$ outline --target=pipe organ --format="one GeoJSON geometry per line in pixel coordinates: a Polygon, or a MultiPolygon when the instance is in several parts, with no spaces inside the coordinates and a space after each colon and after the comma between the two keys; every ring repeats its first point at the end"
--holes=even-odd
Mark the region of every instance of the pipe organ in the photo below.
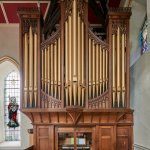
{"type": "Polygon", "coordinates": [[[21,90],[22,106],[21,110],[30,118],[33,124],[34,142],[34,150],[58,150],[69,145],[76,150],[82,146],[76,141],[80,140],[80,136],[84,135],[84,139],[87,140],[85,147],[89,147],[89,149],[114,150],[132,150],[132,146],[133,112],[130,108],[129,91],[129,20],[131,13],[131,8],[125,8],[111,9],[108,11],[107,24],[107,41],[104,41],[97,37],[90,27],[88,20],[88,0],[60,0],[61,17],[60,24],[57,29],[46,40],[41,38],[42,28],[40,24],[40,10],[32,8],[28,9],[23,8],[18,10],[20,21],[20,38],[21,90]],[[66,144],[72,137],[75,142],[66,144]]]}

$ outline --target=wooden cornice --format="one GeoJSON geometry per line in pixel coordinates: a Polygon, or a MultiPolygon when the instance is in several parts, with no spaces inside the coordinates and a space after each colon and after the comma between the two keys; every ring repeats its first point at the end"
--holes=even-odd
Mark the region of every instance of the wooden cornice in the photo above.
{"type": "Polygon", "coordinates": [[[100,110],[98,109],[93,110],[78,108],[68,108],[60,110],[55,109],[50,111],[43,109],[22,109],[21,111],[25,113],[31,120],[33,124],[45,124],[64,125],[62,126],[69,125],[87,125],[92,126],[96,124],[98,125],[105,124],[111,125],[118,124],[118,125],[121,124],[127,123],[125,124],[129,125],[133,124],[133,110],[129,109],[104,109],[100,110]]]}

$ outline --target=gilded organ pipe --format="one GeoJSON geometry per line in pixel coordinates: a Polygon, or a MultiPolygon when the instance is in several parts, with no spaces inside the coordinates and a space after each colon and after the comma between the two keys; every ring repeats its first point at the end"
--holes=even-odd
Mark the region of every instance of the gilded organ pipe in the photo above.
{"type": "Polygon", "coordinates": [[[82,20],[81,27],[81,42],[82,40],[81,44],[81,48],[82,54],[81,53],[82,57],[81,60],[82,58],[81,62],[82,66],[81,64],[82,68],[81,71],[82,69],[82,81],[81,79],[82,87],[82,106],[84,106],[84,100],[85,92],[85,88],[83,87],[84,85],[84,69],[85,71],[84,66],[84,24],[82,20]]]}
{"type": "Polygon", "coordinates": [[[92,86],[91,88],[92,84],[92,82],[91,84],[92,80],[92,58],[91,60],[92,52],[92,42],[90,38],[89,39],[89,99],[91,99],[92,86]]]}
{"type": "Polygon", "coordinates": [[[81,63],[82,59],[82,48],[81,44],[83,39],[82,38],[82,32],[81,23],[82,25],[79,14],[78,12],[78,105],[81,105],[81,79],[82,71],[81,73],[82,67],[81,63]]]}
{"type": "Polygon", "coordinates": [[[28,49],[29,51],[28,46],[28,33],[25,33],[24,36],[24,43],[23,41],[24,45],[24,52],[25,50],[24,55],[25,55],[24,64],[24,69],[25,67],[24,74],[24,107],[27,107],[28,91],[28,66],[29,68],[28,64],[29,66],[28,61],[28,57],[29,53],[28,49]]]}
{"type": "Polygon", "coordinates": [[[65,93],[66,97],[65,95],[66,99],[66,105],[67,107],[69,103],[68,102],[68,91],[69,77],[69,43],[68,39],[69,41],[68,34],[69,30],[68,32],[69,28],[68,23],[68,19],[65,23],[65,80],[66,78],[65,83],[66,81],[65,93]]]}
{"type": "Polygon", "coordinates": [[[58,98],[60,101],[61,97],[61,78],[60,67],[61,63],[60,65],[61,60],[61,56],[60,45],[60,37],[58,40],[58,98]]]}
{"type": "Polygon", "coordinates": [[[95,51],[95,44],[93,39],[92,41],[92,69],[93,77],[92,75],[93,80],[92,80],[93,94],[93,99],[95,96],[95,56],[96,58],[95,51]]]}
{"type": "Polygon", "coordinates": [[[124,108],[125,105],[125,34],[122,34],[122,104],[124,108]]]}
{"type": "Polygon", "coordinates": [[[50,94],[50,56],[51,52],[49,44],[48,46],[48,57],[47,55],[48,63],[48,92],[47,92],[49,96],[50,94]]]}
{"type": "Polygon", "coordinates": [[[33,92],[33,37],[32,28],[30,25],[29,32],[29,102],[31,108],[32,106],[33,92]]]}
{"type": "Polygon", "coordinates": [[[76,105],[77,88],[77,1],[75,0],[73,0],[73,4],[72,19],[72,24],[73,32],[76,33],[72,35],[73,41],[72,40],[73,48],[73,95],[74,105],[76,105]]]}
{"type": "Polygon", "coordinates": [[[47,92],[47,49],[46,47],[44,52],[45,54],[45,66],[44,64],[45,68],[45,90],[44,90],[46,94],[47,92]]]}
{"type": "Polygon", "coordinates": [[[112,64],[113,70],[112,68],[113,72],[113,108],[115,106],[116,96],[116,66],[115,63],[116,57],[115,53],[116,55],[115,50],[115,36],[113,33],[112,38],[112,47],[113,61],[113,66],[112,64]]]}
{"type": "Polygon", "coordinates": [[[96,44],[96,95],[99,96],[99,44],[96,44]]]}
{"type": "Polygon", "coordinates": [[[37,54],[38,50],[37,52],[37,43],[38,45],[37,39],[37,35],[38,34],[34,33],[34,104],[36,108],[37,104],[37,56],[38,58],[37,54]]]}
{"type": "Polygon", "coordinates": [[[57,44],[58,41],[55,41],[54,46],[54,86],[55,92],[54,97],[57,98],[57,83],[58,85],[57,80],[58,80],[57,77],[58,73],[57,75],[58,71],[57,73],[58,70],[57,69],[58,66],[57,65],[58,60],[57,59],[57,49],[58,45],[57,47],[58,42],[57,44]]]}
{"type": "Polygon", "coordinates": [[[106,51],[103,47],[103,92],[105,92],[105,87],[106,89],[105,85],[106,87],[106,73],[105,75],[106,71],[105,73],[106,67],[106,59],[105,54],[106,56],[106,51]]]}
{"type": "Polygon", "coordinates": [[[73,0],[73,4],[72,19],[72,24],[73,30],[71,30],[75,33],[73,35],[72,33],[73,41],[72,39],[73,49],[73,81],[77,81],[77,33],[76,35],[77,31],[77,1],[75,0],[73,0]]]}
{"type": "Polygon", "coordinates": [[[76,106],[76,102],[77,90],[77,83],[73,83],[73,96],[74,102],[74,106],[76,106]]]}
{"type": "Polygon", "coordinates": [[[103,74],[102,75],[103,70],[103,61],[102,52],[102,48],[100,44],[100,51],[99,49],[100,53],[100,95],[102,94],[102,90],[103,78],[102,80],[103,74]]]}
{"type": "Polygon", "coordinates": [[[72,50],[71,52],[72,48],[72,16],[70,16],[68,17],[69,23],[68,27],[69,25],[68,29],[69,27],[69,39],[71,40],[68,41],[69,45],[69,65],[70,63],[69,68],[69,80],[70,84],[69,89],[69,97],[71,107],[72,105],[72,70],[73,72],[72,67],[72,50]]]}
{"type": "Polygon", "coordinates": [[[106,73],[106,91],[108,88],[108,50],[106,50],[106,71],[105,69],[106,73]]]}
{"type": "Polygon", "coordinates": [[[51,96],[55,95],[54,94],[54,86],[53,88],[54,80],[54,53],[53,42],[51,45],[51,96]]]}
{"type": "Polygon", "coordinates": [[[44,50],[42,50],[41,54],[42,52],[42,90],[44,90],[44,50]]]}
{"type": "Polygon", "coordinates": [[[120,74],[121,76],[120,71],[120,29],[118,26],[117,33],[117,98],[118,108],[120,104],[120,93],[121,95],[120,91],[121,93],[120,80],[120,74]]]}

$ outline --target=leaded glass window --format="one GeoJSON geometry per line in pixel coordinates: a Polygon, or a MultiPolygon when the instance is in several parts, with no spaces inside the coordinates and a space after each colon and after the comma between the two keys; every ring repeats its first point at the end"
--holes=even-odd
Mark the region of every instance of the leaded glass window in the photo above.
{"type": "MultiPolygon", "coordinates": [[[[16,71],[12,71],[6,78],[4,84],[5,84],[4,87],[4,118],[5,134],[5,141],[20,141],[20,126],[15,128],[9,128],[7,125],[9,121],[8,114],[8,106],[10,101],[10,97],[14,97],[16,98],[16,102],[20,105],[20,79],[19,75],[16,71]]],[[[17,118],[20,125],[20,112],[18,108],[17,118]]]]}

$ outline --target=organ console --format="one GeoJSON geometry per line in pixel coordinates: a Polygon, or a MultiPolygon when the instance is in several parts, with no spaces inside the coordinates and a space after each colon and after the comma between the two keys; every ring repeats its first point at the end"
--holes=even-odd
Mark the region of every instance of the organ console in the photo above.
{"type": "Polygon", "coordinates": [[[132,146],[133,112],[130,108],[129,91],[129,20],[131,13],[131,8],[118,8],[109,10],[107,20],[107,42],[102,40],[94,34],[89,25],[88,18],[88,0],[60,0],[61,18],[60,25],[55,33],[54,31],[48,39],[41,40],[41,34],[42,28],[40,24],[40,10],[33,8],[24,8],[18,10],[20,21],[20,42],[21,92],[22,110],[31,120],[33,125],[34,143],[34,150],[56,150],[63,149],[70,146],[77,150],[82,146],[83,148],[87,147],[91,150],[132,150],[132,146]],[[80,137],[85,139],[85,145],[79,144],[81,140],[80,137]],[[75,142],[71,142],[72,137],[75,142]]]}

